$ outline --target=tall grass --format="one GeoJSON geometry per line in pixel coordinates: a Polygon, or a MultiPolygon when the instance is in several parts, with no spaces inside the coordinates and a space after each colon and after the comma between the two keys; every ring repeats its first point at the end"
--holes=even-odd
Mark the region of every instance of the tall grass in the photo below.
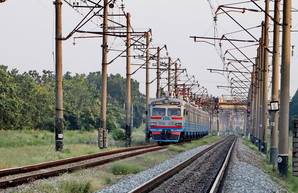
{"type": "Polygon", "coordinates": [[[168,148],[169,151],[179,152],[183,152],[186,150],[182,147],[173,145],[169,145],[168,148]]]}
{"type": "MultiPolygon", "coordinates": [[[[10,130],[0,130],[0,148],[3,147],[12,147],[35,146],[47,146],[53,144],[54,144],[54,133],[48,131],[32,130],[18,130],[14,131],[10,130]]],[[[97,135],[96,131],[92,132],[77,131],[73,131],[65,130],[64,133],[64,144],[96,144],[97,140],[97,135]]]]}
{"type": "MultiPolygon", "coordinates": [[[[0,169],[3,169],[28,165],[57,160],[66,158],[95,153],[103,151],[112,150],[121,147],[125,145],[124,141],[117,141],[110,139],[109,149],[100,150],[97,145],[97,141],[98,135],[97,131],[76,131],[64,130],[64,141],[63,152],[55,152],[55,146],[54,133],[48,131],[32,130],[18,130],[14,131],[10,130],[0,130],[0,169]]],[[[144,137],[144,130],[134,130],[132,136],[132,146],[146,144],[144,137]]]]}
{"type": "Polygon", "coordinates": [[[200,146],[212,143],[220,139],[220,137],[216,136],[212,136],[214,137],[207,137],[196,140],[186,143],[185,143],[181,146],[169,145],[168,149],[169,151],[178,152],[183,152],[190,149],[200,146]]]}
{"type": "MultiPolygon", "coordinates": [[[[88,154],[95,153],[102,151],[97,146],[97,132],[91,132],[69,131],[64,131],[64,141],[63,152],[56,152],[55,150],[54,133],[46,131],[25,130],[15,131],[8,131],[0,130],[0,169],[10,168],[15,167],[34,164],[51,161],[88,154]]],[[[115,149],[115,147],[111,147],[107,150],[115,149]]]]}
{"type": "Polygon", "coordinates": [[[131,162],[129,162],[125,160],[126,161],[119,161],[112,163],[111,168],[111,172],[116,175],[120,175],[135,174],[145,170],[145,167],[144,167],[140,165],[136,165],[135,163],[131,162]]]}
{"type": "Polygon", "coordinates": [[[219,140],[221,138],[218,136],[213,136],[211,137],[207,137],[192,141],[189,143],[187,143],[183,144],[184,147],[188,149],[204,145],[212,143],[219,140]]]}

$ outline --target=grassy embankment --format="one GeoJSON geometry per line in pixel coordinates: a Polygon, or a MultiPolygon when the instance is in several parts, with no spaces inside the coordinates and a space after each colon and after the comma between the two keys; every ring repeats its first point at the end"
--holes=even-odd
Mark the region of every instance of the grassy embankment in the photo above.
{"type": "MultiPolygon", "coordinates": [[[[55,152],[53,133],[42,131],[0,131],[0,152],[2,156],[0,158],[0,169],[26,165],[55,160],[81,155],[84,155],[103,151],[98,149],[96,142],[97,138],[97,132],[87,132],[65,131],[64,134],[64,153],[55,152]]],[[[64,193],[73,192],[92,192],[107,186],[116,182],[127,175],[137,173],[146,169],[169,158],[174,154],[185,151],[189,149],[216,141],[219,137],[213,137],[209,138],[205,138],[185,144],[176,148],[170,145],[169,150],[173,152],[171,155],[167,154],[155,153],[142,156],[137,159],[118,161],[107,165],[99,170],[90,169],[77,171],[71,174],[64,174],[59,177],[60,179],[50,182],[47,180],[40,180],[33,182],[29,189],[25,189],[21,191],[13,191],[16,192],[60,192],[64,193]]],[[[133,145],[140,145],[144,144],[144,135],[142,130],[133,131],[133,145]]],[[[110,141],[115,145],[107,150],[123,147],[124,143],[120,142],[110,141]]]]}
{"type": "MultiPolygon", "coordinates": [[[[62,159],[70,157],[95,153],[108,150],[100,150],[97,146],[97,131],[91,132],[69,131],[64,131],[64,140],[63,153],[59,152],[55,152],[55,148],[54,133],[46,131],[35,131],[31,130],[17,131],[8,131],[0,130],[0,169],[15,167],[32,164],[62,159]]],[[[133,145],[137,145],[146,144],[144,141],[141,130],[133,133],[133,145]]],[[[116,149],[114,148],[124,147],[124,142],[115,141],[110,138],[110,144],[113,144],[107,149],[109,150],[116,149]]]]}
{"type": "MultiPolygon", "coordinates": [[[[298,191],[298,177],[294,177],[292,174],[292,158],[290,153],[289,156],[288,174],[288,178],[286,179],[282,177],[279,176],[277,166],[270,165],[269,162],[270,158],[269,157],[269,151],[262,161],[262,166],[265,171],[270,175],[272,179],[290,192],[297,193],[298,191]]],[[[245,141],[244,144],[254,150],[259,152],[257,147],[249,141],[245,141]]]]}

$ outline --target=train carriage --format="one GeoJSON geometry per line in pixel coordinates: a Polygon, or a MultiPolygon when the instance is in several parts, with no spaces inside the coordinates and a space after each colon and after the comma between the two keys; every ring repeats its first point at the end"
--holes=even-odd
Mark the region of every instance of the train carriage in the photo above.
{"type": "Polygon", "coordinates": [[[147,133],[146,137],[149,139],[150,138],[159,143],[175,142],[186,141],[197,139],[208,134],[209,132],[209,114],[201,109],[183,100],[175,98],[159,98],[149,101],[149,111],[147,117],[147,133]]]}

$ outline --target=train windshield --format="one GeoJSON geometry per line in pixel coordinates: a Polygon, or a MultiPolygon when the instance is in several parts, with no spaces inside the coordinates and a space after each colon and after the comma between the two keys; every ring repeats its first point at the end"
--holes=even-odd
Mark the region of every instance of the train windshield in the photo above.
{"type": "Polygon", "coordinates": [[[179,108],[153,108],[152,111],[152,116],[181,116],[181,109],[179,108]]]}
{"type": "Polygon", "coordinates": [[[152,116],[165,116],[166,112],[166,109],[164,108],[153,108],[152,111],[152,116]]]}
{"type": "Polygon", "coordinates": [[[167,115],[170,116],[181,116],[181,109],[179,108],[168,108],[167,111],[167,115]]]}

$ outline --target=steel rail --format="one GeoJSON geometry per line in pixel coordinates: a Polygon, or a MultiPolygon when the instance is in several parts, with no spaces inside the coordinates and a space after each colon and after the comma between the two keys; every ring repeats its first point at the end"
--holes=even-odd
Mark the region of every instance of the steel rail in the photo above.
{"type": "Polygon", "coordinates": [[[228,167],[227,167],[229,163],[232,153],[234,147],[237,140],[237,139],[236,137],[226,157],[224,162],[213,183],[211,188],[210,189],[209,193],[216,193],[218,190],[220,186],[224,175],[227,170],[228,167]]]}
{"type": "Polygon", "coordinates": [[[198,153],[181,163],[174,167],[166,171],[147,182],[137,187],[129,192],[130,193],[139,193],[148,192],[152,190],[163,182],[171,177],[176,174],[184,168],[189,165],[204,154],[214,148],[221,143],[223,143],[227,138],[224,139],[219,141],[210,146],[198,153]]]}
{"type": "Polygon", "coordinates": [[[75,170],[90,167],[96,166],[108,163],[117,160],[135,156],[138,155],[167,148],[167,146],[149,145],[145,145],[147,146],[134,147],[117,150],[106,152],[99,153],[62,160],[33,165],[22,167],[9,169],[1,170],[0,187],[1,188],[9,187],[18,185],[24,183],[31,182],[32,180],[44,178],[54,176],[60,175],[62,173],[71,172],[75,170]],[[92,159],[96,159],[97,158],[101,160],[95,160],[88,163],[82,163],[75,165],[73,163],[84,161],[92,159]],[[30,172],[34,172],[38,174],[30,174],[30,172]],[[115,156],[111,157],[105,158],[105,156],[115,156]],[[54,167],[60,167],[64,165],[66,166],[59,168],[54,167]],[[20,174],[20,176],[11,176],[13,175],[17,175],[20,174]],[[72,164],[68,166],[65,164],[72,164]],[[131,153],[130,151],[136,151],[131,153]],[[41,172],[37,171],[40,170],[41,172]]]}

